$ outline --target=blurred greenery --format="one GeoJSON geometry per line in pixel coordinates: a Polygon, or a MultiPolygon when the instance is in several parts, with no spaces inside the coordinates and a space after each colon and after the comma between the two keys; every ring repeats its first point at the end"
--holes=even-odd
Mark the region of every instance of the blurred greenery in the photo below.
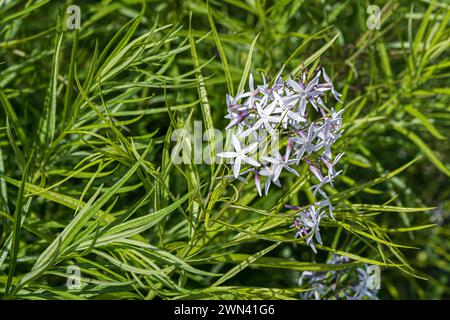
{"type": "Polygon", "coordinates": [[[450,5],[439,1],[380,1],[224,0],[112,1],[0,0],[0,293],[4,298],[27,299],[216,299],[298,298],[301,290],[297,283],[301,270],[329,270],[337,266],[324,264],[333,252],[349,257],[357,266],[364,263],[382,265],[380,299],[440,299],[449,297],[450,276],[450,180],[450,97],[450,5]],[[305,206],[314,201],[306,168],[300,168],[301,178],[282,176],[283,186],[260,199],[253,184],[222,179],[230,171],[224,165],[174,165],[169,159],[174,145],[170,136],[176,128],[191,128],[194,120],[202,120],[205,128],[212,127],[222,130],[227,126],[225,95],[236,93],[250,71],[259,83],[262,73],[273,78],[284,65],[286,74],[296,74],[304,61],[311,71],[323,66],[344,98],[344,135],[333,148],[346,154],[340,164],[344,172],[330,192],[336,208],[336,221],[325,219],[321,228],[324,244],[315,256],[303,239],[295,239],[291,221],[296,213],[283,208],[286,203],[305,206]],[[73,3],[81,8],[81,29],[66,30],[67,8],[73,3]],[[66,289],[69,265],[80,266],[84,287],[77,289],[66,289]],[[381,7],[381,29],[368,29],[369,4],[381,7]]]}

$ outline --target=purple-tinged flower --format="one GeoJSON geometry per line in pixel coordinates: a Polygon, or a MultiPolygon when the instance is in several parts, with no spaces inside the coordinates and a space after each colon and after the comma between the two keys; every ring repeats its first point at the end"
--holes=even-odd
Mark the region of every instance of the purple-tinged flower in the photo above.
{"type": "Polygon", "coordinates": [[[246,108],[241,104],[239,102],[241,99],[249,96],[249,93],[245,93],[244,92],[237,94],[234,98],[230,95],[226,94],[226,101],[229,112],[239,112],[245,110],[246,108]]]}
{"type": "Polygon", "coordinates": [[[306,244],[310,246],[314,253],[317,253],[313,240],[314,236],[318,243],[322,244],[319,227],[322,218],[324,214],[320,207],[311,206],[305,210],[300,211],[294,221],[294,226],[297,230],[296,237],[306,237],[306,244]]]}
{"type": "Polygon", "coordinates": [[[226,128],[227,129],[229,129],[239,124],[247,118],[248,115],[249,117],[249,112],[246,110],[244,110],[237,113],[230,113],[226,118],[232,119],[232,120],[226,128]]]}
{"type": "Polygon", "coordinates": [[[310,169],[310,170],[316,177],[319,181],[319,182],[323,182],[325,178],[324,177],[319,166],[317,166],[311,163],[311,161],[307,160],[306,161],[307,163],[310,169]]]}
{"type": "Polygon", "coordinates": [[[292,210],[298,211],[302,209],[302,207],[293,205],[286,204],[285,207],[286,208],[292,210]]]}

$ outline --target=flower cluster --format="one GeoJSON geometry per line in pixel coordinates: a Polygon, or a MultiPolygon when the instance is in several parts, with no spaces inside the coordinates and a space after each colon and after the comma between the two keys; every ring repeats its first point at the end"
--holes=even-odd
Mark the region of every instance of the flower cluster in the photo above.
{"type": "Polygon", "coordinates": [[[298,210],[297,216],[294,220],[293,226],[296,230],[296,234],[295,237],[298,238],[306,237],[306,244],[309,245],[314,252],[317,253],[314,243],[313,238],[315,238],[318,243],[323,244],[321,238],[319,227],[322,218],[326,215],[325,212],[320,205],[315,205],[311,206],[304,210],[302,210],[298,207],[287,205],[286,207],[291,209],[298,210]]]}
{"type": "Polygon", "coordinates": [[[336,91],[330,78],[323,69],[318,71],[313,79],[308,82],[308,70],[303,66],[299,78],[288,77],[285,81],[281,76],[282,70],[271,83],[262,74],[263,84],[255,87],[253,76],[249,77],[249,91],[240,93],[234,97],[227,95],[228,118],[230,122],[226,129],[238,129],[230,136],[234,151],[218,153],[219,157],[231,159],[233,163],[233,177],[239,179],[244,175],[250,173],[254,174],[255,185],[260,196],[262,196],[261,180],[264,176],[264,194],[267,195],[272,184],[281,186],[279,179],[283,171],[299,176],[293,166],[305,162],[318,182],[311,187],[314,196],[320,195],[324,200],[304,211],[299,212],[298,218],[293,222],[297,232],[296,236],[305,237],[315,252],[313,234],[320,243],[319,224],[324,214],[324,206],[328,206],[328,212],[331,217],[333,208],[322,186],[328,184],[333,185],[333,181],[341,172],[334,168],[343,154],[333,157],[331,147],[341,136],[342,117],[343,109],[338,111],[325,105],[327,91],[331,92],[335,99],[340,102],[341,94],[336,91]],[[270,155],[264,154],[256,155],[257,150],[267,151],[269,140],[280,142],[284,149],[284,154],[280,153],[281,149],[272,147],[270,155]],[[246,144],[240,141],[252,140],[246,144]]]}
{"type": "MultiPolygon", "coordinates": [[[[303,271],[298,281],[300,286],[312,289],[299,294],[301,299],[313,299],[317,300],[328,299],[347,299],[352,300],[373,299],[377,299],[377,289],[373,289],[368,286],[369,281],[368,266],[365,264],[363,268],[345,267],[337,270],[333,270],[326,272],[321,272],[303,271]]],[[[346,264],[350,263],[350,259],[344,256],[334,255],[326,264],[335,265],[346,264]]]]}
{"type": "MultiPolygon", "coordinates": [[[[314,253],[317,253],[314,243],[314,237],[318,243],[323,244],[321,238],[319,226],[322,218],[330,216],[334,220],[333,212],[334,208],[331,203],[327,195],[321,190],[320,190],[323,195],[325,199],[317,202],[310,206],[304,209],[298,206],[287,205],[284,207],[297,211],[297,215],[294,219],[294,224],[292,225],[296,230],[295,238],[300,238],[306,237],[306,244],[310,246],[314,253]],[[325,211],[325,208],[328,208],[328,211],[325,211]]],[[[314,188],[315,186],[311,187],[314,188]]]]}

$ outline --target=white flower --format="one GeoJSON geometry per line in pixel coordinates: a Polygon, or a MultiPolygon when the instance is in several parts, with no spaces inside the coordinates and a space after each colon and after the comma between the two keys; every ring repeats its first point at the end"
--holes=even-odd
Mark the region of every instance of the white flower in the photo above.
{"type": "Polygon", "coordinates": [[[323,90],[316,90],[316,87],[320,79],[320,70],[314,79],[310,83],[306,85],[306,88],[304,83],[300,83],[290,79],[289,78],[288,83],[293,91],[299,95],[295,95],[299,100],[299,111],[301,115],[303,115],[308,101],[312,104],[316,111],[318,111],[317,103],[315,105],[314,99],[324,94],[323,90]]]}
{"type": "Polygon", "coordinates": [[[246,155],[253,153],[257,148],[259,142],[255,142],[244,148],[242,148],[239,139],[233,134],[231,138],[232,142],[235,152],[226,152],[218,153],[217,156],[224,158],[234,158],[233,171],[233,175],[236,179],[239,175],[242,162],[249,164],[256,167],[260,167],[260,163],[256,161],[256,160],[246,155]]]}
{"type": "Polygon", "coordinates": [[[251,129],[253,131],[258,129],[263,125],[266,130],[272,135],[274,133],[274,129],[273,128],[272,123],[276,123],[280,121],[281,119],[280,117],[276,117],[272,115],[273,112],[276,106],[277,105],[273,102],[267,106],[264,110],[260,104],[256,104],[257,111],[258,115],[258,119],[251,129]]]}
{"type": "Polygon", "coordinates": [[[317,132],[318,138],[322,140],[322,144],[324,148],[323,154],[329,159],[332,159],[331,151],[331,147],[341,135],[340,134],[339,130],[341,126],[342,120],[342,111],[336,112],[332,108],[331,118],[328,117],[324,118],[324,122],[317,132]]]}
{"type": "Polygon", "coordinates": [[[278,93],[274,93],[275,100],[277,103],[277,107],[274,111],[274,113],[281,113],[282,115],[280,118],[282,119],[284,128],[287,128],[287,123],[289,119],[293,121],[298,123],[302,122],[306,122],[307,120],[298,113],[296,112],[291,111],[289,104],[286,104],[278,93]]]}
{"type": "Polygon", "coordinates": [[[274,152],[275,154],[275,158],[268,156],[262,156],[261,159],[271,163],[272,165],[272,169],[274,173],[274,180],[278,180],[279,177],[281,173],[282,169],[284,169],[298,176],[300,175],[293,169],[289,166],[296,162],[296,160],[290,160],[286,157],[282,157],[280,153],[279,152],[275,150],[274,152]]]}
{"type": "Polygon", "coordinates": [[[321,148],[323,144],[318,143],[320,144],[315,145],[314,143],[316,138],[318,134],[318,132],[315,127],[314,124],[311,124],[308,130],[307,136],[300,130],[299,132],[298,130],[299,136],[293,138],[293,142],[299,146],[300,146],[298,151],[297,154],[297,164],[298,164],[306,151],[309,154],[315,152],[321,148]]]}
{"type": "Polygon", "coordinates": [[[267,178],[264,189],[265,189],[265,195],[267,195],[271,184],[272,182],[279,187],[281,187],[281,183],[276,179],[274,179],[274,172],[269,166],[265,165],[259,172],[260,175],[262,176],[266,176],[267,178]]]}

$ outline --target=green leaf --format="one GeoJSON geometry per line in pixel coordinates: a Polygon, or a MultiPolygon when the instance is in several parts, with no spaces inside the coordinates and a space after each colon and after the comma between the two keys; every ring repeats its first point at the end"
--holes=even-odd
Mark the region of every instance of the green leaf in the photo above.
{"type": "MultiPolygon", "coordinates": [[[[133,219],[116,225],[109,229],[101,236],[96,240],[95,245],[96,247],[113,243],[119,240],[129,238],[151,228],[171,213],[192,196],[193,192],[187,194],[172,204],[158,211],[133,219]]],[[[83,250],[89,247],[92,241],[91,239],[80,244],[75,250],[83,250]]]]}
{"type": "Polygon", "coordinates": [[[40,142],[44,148],[41,150],[46,150],[45,147],[51,144],[54,138],[56,129],[56,112],[58,88],[59,64],[59,59],[63,35],[61,32],[55,40],[55,45],[52,66],[51,78],[46,97],[44,104],[44,108],[40,122],[39,127],[40,142]]]}
{"type": "MultiPolygon", "coordinates": [[[[304,65],[306,67],[317,60],[334,42],[338,37],[340,33],[337,33],[334,37],[318,50],[315,52],[305,60],[304,65]]],[[[293,72],[292,72],[294,76],[297,76],[300,71],[301,66],[297,66],[299,67],[295,68],[293,72]]]]}
{"type": "Polygon", "coordinates": [[[439,160],[435,154],[421,138],[411,131],[408,130],[400,126],[394,124],[393,128],[411,140],[434,165],[435,167],[445,174],[450,177],[450,170],[439,160]]]}
{"type": "Polygon", "coordinates": [[[220,56],[222,63],[227,83],[228,91],[231,96],[234,96],[234,89],[233,82],[227,58],[221,42],[220,37],[215,26],[213,18],[211,13],[211,9],[209,5],[209,2],[207,2],[208,12],[208,18],[209,22],[213,35],[214,40],[220,56]]]}
{"type": "Polygon", "coordinates": [[[8,118],[11,122],[13,126],[13,127],[17,133],[20,140],[23,144],[25,146],[27,146],[27,142],[28,140],[24,130],[21,125],[21,123],[18,117],[10,103],[7,97],[4,93],[0,87],[0,101],[8,118]]]}
{"type": "Polygon", "coordinates": [[[18,191],[15,210],[14,214],[14,218],[12,234],[11,250],[7,282],[5,288],[5,294],[7,297],[10,293],[11,286],[15,271],[17,262],[17,256],[19,251],[20,237],[20,233],[22,225],[22,215],[24,212],[25,185],[26,181],[29,177],[29,170],[34,156],[31,156],[27,163],[23,173],[21,183],[18,191]]]}
{"type": "Polygon", "coordinates": [[[253,53],[256,43],[257,40],[260,34],[257,34],[252,43],[250,47],[249,51],[247,55],[247,58],[243,73],[238,87],[237,94],[242,93],[244,90],[247,79],[249,75],[252,59],[253,53]]]}
{"type": "Polygon", "coordinates": [[[424,127],[435,137],[439,139],[444,140],[446,139],[434,126],[425,115],[411,105],[409,105],[405,107],[405,111],[406,111],[419,120],[424,127]]]}
{"type": "Polygon", "coordinates": [[[409,167],[421,157],[418,157],[397,169],[391,172],[373,180],[348,189],[330,196],[330,199],[333,200],[347,199],[353,196],[359,192],[389,179],[395,176],[403,171],[409,167]]]}
{"type": "Polygon", "coordinates": [[[239,264],[231,269],[224,275],[215,282],[212,286],[215,287],[219,286],[219,285],[233,277],[238,273],[253,263],[261,257],[268,253],[274,249],[279,245],[282,243],[278,242],[250,256],[239,264]]]}
{"type": "Polygon", "coordinates": [[[206,129],[209,134],[208,140],[211,147],[211,159],[214,159],[211,163],[212,168],[210,172],[214,172],[215,164],[216,152],[215,145],[216,147],[214,129],[214,125],[211,114],[211,110],[205,85],[202,73],[199,67],[200,66],[194,39],[191,28],[192,12],[191,12],[189,20],[189,39],[191,47],[191,52],[194,65],[197,71],[196,74],[198,88],[198,92],[201,102],[203,119],[206,125],[206,129]]]}

